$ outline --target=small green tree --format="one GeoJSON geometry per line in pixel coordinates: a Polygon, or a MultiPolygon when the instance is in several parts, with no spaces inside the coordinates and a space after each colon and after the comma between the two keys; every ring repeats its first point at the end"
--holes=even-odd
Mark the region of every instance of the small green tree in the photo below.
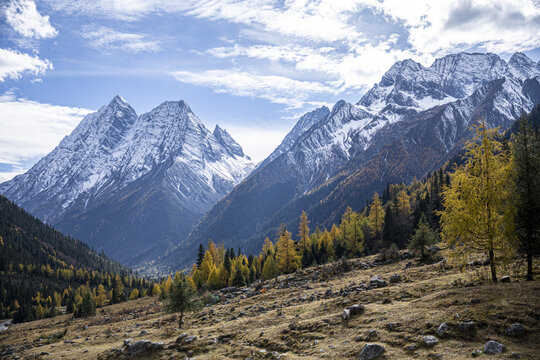
{"type": "Polygon", "coordinates": [[[421,259],[425,259],[426,256],[425,251],[426,247],[435,243],[438,241],[438,237],[436,233],[429,225],[425,214],[422,214],[418,226],[411,237],[408,245],[409,249],[419,251],[421,255],[421,259]]]}
{"type": "Polygon", "coordinates": [[[237,264],[234,272],[232,281],[232,285],[236,287],[241,287],[246,285],[246,280],[243,274],[242,273],[242,268],[241,270],[240,264],[237,264]]]}
{"type": "Polygon", "coordinates": [[[182,328],[184,314],[197,308],[198,304],[194,299],[197,294],[195,290],[188,282],[184,273],[179,272],[178,271],[170,288],[165,307],[166,312],[180,312],[179,325],[182,328]]]}
{"type": "Polygon", "coordinates": [[[262,270],[262,275],[261,275],[263,280],[268,280],[277,276],[278,270],[277,263],[272,255],[267,256],[267,257],[262,270]]]}
{"type": "Polygon", "coordinates": [[[83,298],[80,310],[80,315],[81,317],[94,316],[96,313],[96,305],[93,296],[89,290],[86,290],[83,296],[83,298]]]}

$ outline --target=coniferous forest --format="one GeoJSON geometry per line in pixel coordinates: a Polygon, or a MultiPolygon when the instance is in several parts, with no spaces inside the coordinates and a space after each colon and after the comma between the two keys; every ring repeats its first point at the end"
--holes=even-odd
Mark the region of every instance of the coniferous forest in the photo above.
{"type": "Polygon", "coordinates": [[[90,249],[86,244],[64,235],[50,226],[33,217],[1,195],[0,198],[0,318],[13,318],[14,322],[20,322],[49,317],[62,313],[72,313],[76,316],[94,315],[96,306],[102,306],[152,294],[153,283],[134,275],[131,270],[90,249]]]}

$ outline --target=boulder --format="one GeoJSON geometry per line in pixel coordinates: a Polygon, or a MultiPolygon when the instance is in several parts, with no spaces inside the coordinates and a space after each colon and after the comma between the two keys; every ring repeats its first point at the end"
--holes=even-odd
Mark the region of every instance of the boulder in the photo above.
{"type": "Polygon", "coordinates": [[[475,322],[471,320],[467,320],[460,323],[458,327],[458,331],[463,335],[468,336],[472,336],[476,335],[477,328],[475,322]]]}
{"type": "Polygon", "coordinates": [[[438,339],[433,336],[429,335],[428,336],[424,336],[422,340],[424,344],[428,347],[432,347],[438,343],[439,341],[438,339]]]}
{"type": "Polygon", "coordinates": [[[519,337],[524,335],[525,333],[525,329],[522,324],[518,323],[515,323],[511,325],[511,327],[506,330],[506,334],[510,336],[519,337]]]}
{"type": "Polygon", "coordinates": [[[510,277],[508,276],[502,276],[500,280],[501,283],[509,283],[510,281],[510,277]]]}
{"type": "Polygon", "coordinates": [[[447,332],[449,328],[447,324],[443,322],[443,323],[440,324],[437,330],[437,335],[440,337],[444,336],[446,332],[447,332]]]}
{"type": "Polygon", "coordinates": [[[372,343],[367,343],[363,348],[359,356],[359,360],[370,360],[375,359],[382,355],[385,351],[385,348],[380,345],[372,343]]]}
{"type": "Polygon", "coordinates": [[[491,340],[485,344],[484,349],[484,353],[490,355],[498,354],[503,352],[504,350],[505,352],[505,346],[497,341],[491,340]]]}
{"type": "Polygon", "coordinates": [[[134,356],[139,356],[144,353],[150,352],[163,349],[163,343],[154,343],[148,340],[140,340],[135,342],[132,341],[127,343],[124,341],[125,347],[124,351],[129,355],[134,356]]]}
{"type": "Polygon", "coordinates": [[[373,288],[380,288],[388,286],[387,282],[382,279],[379,275],[374,275],[376,276],[372,276],[370,280],[370,284],[369,285],[373,288]]]}
{"type": "Polygon", "coordinates": [[[392,284],[396,283],[400,283],[402,280],[401,276],[397,274],[395,274],[391,276],[389,280],[392,284]]]}
{"type": "Polygon", "coordinates": [[[365,337],[365,341],[372,341],[379,338],[379,334],[377,330],[373,329],[372,329],[370,330],[369,330],[365,337]]]}

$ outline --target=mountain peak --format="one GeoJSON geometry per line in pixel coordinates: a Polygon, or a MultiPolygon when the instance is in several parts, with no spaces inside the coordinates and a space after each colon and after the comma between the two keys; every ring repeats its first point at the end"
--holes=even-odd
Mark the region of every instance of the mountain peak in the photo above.
{"type": "Polygon", "coordinates": [[[223,129],[216,124],[213,134],[220,144],[229,149],[232,154],[242,157],[245,155],[241,147],[230,135],[225,129],[223,129]]]}

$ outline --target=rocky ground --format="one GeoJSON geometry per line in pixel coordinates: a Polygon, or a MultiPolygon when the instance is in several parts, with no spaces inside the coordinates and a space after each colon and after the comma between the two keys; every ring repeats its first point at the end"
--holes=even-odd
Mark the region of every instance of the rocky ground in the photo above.
{"type": "Polygon", "coordinates": [[[163,313],[161,301],[156,298],[147,298],[98,309],[98,315],[93,318],[74,319],[69,315],[11,326],[0,334],[0,359],[130,359],[167,359],[171,358],[224,359],[454,359],[479,358],[540,359],[540,281],[524,282],[515,269],[502,270],[504,275],[510,275],[509,282],[491,284],[488,280],[488,268],[479,261],[463,271],[447,266],[444,260],[430,265],[420,264],[402,252],[401,260],[380,262],[374,257],[365,258],[315,267],[242,289],[228,288],[219,292],[219,302],[188,315],[186,324],[179,330],[177,316],[163,313]]]}

